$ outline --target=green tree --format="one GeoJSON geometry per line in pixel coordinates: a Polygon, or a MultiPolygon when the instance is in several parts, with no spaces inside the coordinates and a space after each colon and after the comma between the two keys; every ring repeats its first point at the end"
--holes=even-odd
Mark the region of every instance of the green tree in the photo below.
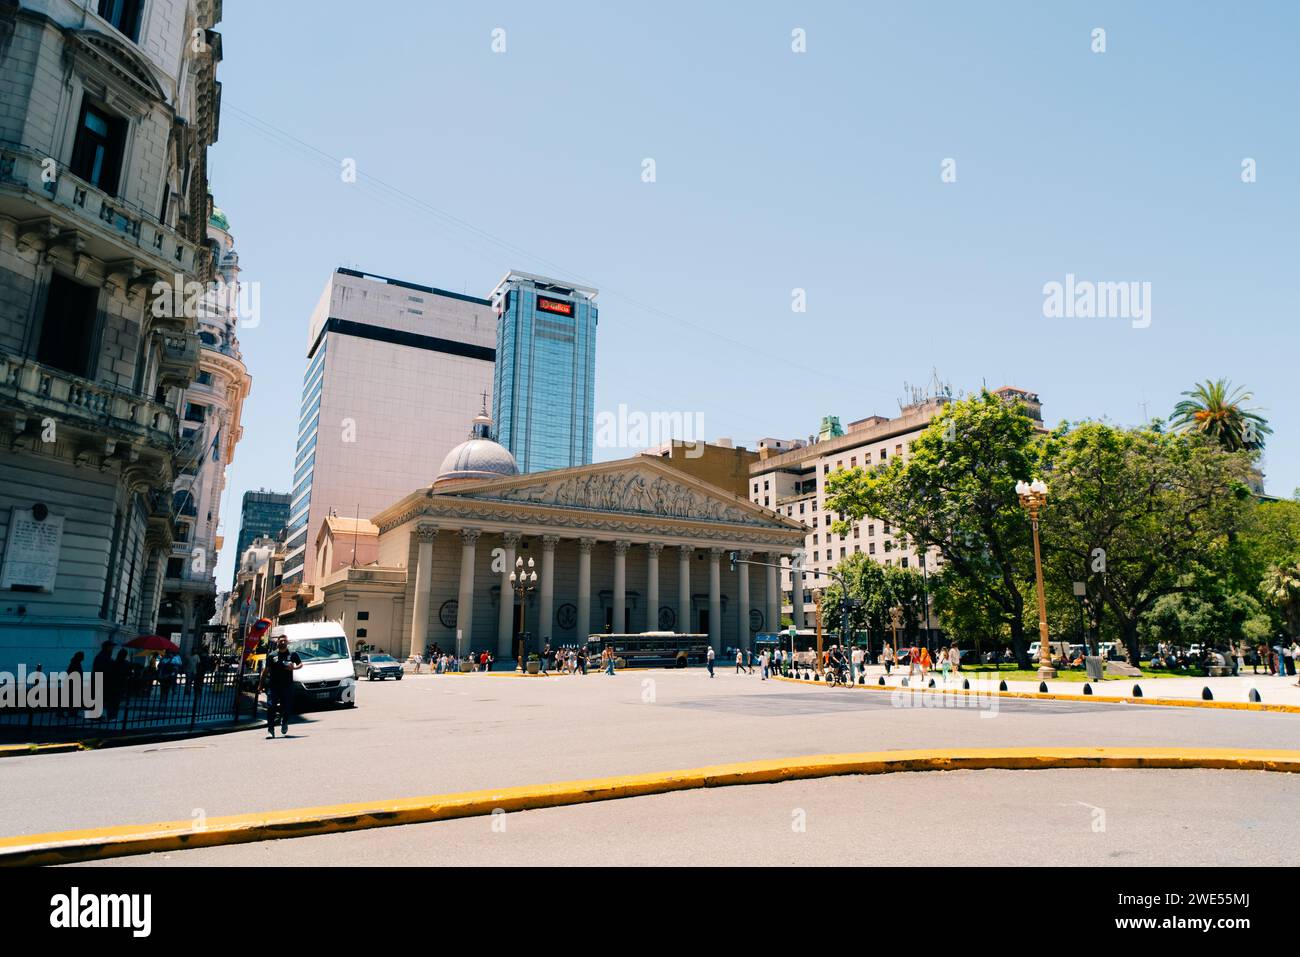
{"type": "Polygon", "coordinates": [[[1264,601],[1278,612],[1289,633],[1293,637],[1300,633],[1300,562],[1286,566],[1273,566],[1267,571],[1261,584],[1261,591],[1264,601]]]}
{"type": "MultiPolygon", "coordinates": [[[[922,577],[919,572],[895,566],[883,566],[864,553],[854,553],[841,561],[835,568],[836,574],[843,578],[848,587],[848,597],[858,602],[849,609],[849,632],[868,631],[873,651],[878,651],[887,637],[892,641],[892,608],[902,608],[904,633],[910,636],[915,634],[923,618],[923,605],[915,598],[923,593],[922,577]]],[[[823,623],[828,630],[840,631],[844,592],[837,581],[824,588],[822,601],[823,623]]]]}
{"type": "Polygon", "coordinates": [[[1043,467],[1051,489],[1041,522],[1046,566],[1063,589],[1072,580],[1088,581],[1090,594],[1101,600],[1114,620],[1134,661],[1138,656],[1139,623],[1163,596],[1197,591],[1206,577],[1219,574],[1228,563],[1233,535],[1245,525],[1253,501],[1247,486],[1251,462],[1246,452],[1227,453],[1213,441],[1197,434],[1168,434],[1152,429],[1125,430],[1103,423],[1089,422],[1059,429],[1048,444],[1043,467]]]}
{"type": "MultiPolygon", "coordinates": [[[[1024,632],[1024,582],[1032,582],[1034,574],[1029,522],[1015,491],[1016,482],[1036,474],[1039,450],[1032,422],[1022,407],[986,392],[948,404],[913,443],[910,459],[896,458],[869,471],[861,468],[837,471],[827,479],[827,510],[846,516],[834,528],[842,533],[867,515],[886,522],[911,538],[918,550],[936,548],[943,557],[944,573],[965,584],[965,595],[978,595],[984,609],[993,613],[996,627],[1006,626],[1017,659],[1027,666],[1024,632]]],[[[955,588],[950,595],[960,596],[964,591],[955,588]]]]}
{"type": "Polygon", "coordinates": [[[1241,388],[1234,389],[1226,378],[1198,383],[1193,389],[1182,393],[1185,398],[1174,407],[1171,423],[1175,431],[1198,433],[1212,440],[1229,452],[1262,450],[1265,436],[1272,432],[1265,418],[1255,409],[1244,406],[1253,399],[1252,393],[1241,388]]]}

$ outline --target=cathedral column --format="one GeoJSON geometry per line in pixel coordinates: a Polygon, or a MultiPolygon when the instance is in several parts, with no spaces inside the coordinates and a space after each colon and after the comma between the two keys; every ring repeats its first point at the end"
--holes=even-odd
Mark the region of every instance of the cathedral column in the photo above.
{"type": "Polygon", "coordinates": [[[691,563],[693,552],[693,546],[679,545],[679,617],[677,631],[681,633],[694,633],[695,627],[691,613],[691,563]]]}
{"type": "Polygon", "coordinates": [[[626,554],[631,542],[622,540],[614,541],[614,580],[612,604],[612,632],[616,634],[626,633],[627,629],[626,606],[626,554]]]}
{"type": "Polygon", "coordinates": [[[779,586],[779,573],[780,555],[776,553],[768,553],[766,557],[768,564],[766,568],[766,589],[767,625],[769,632],[775,633],[781,631],[781,598],[779,586]]]}
{"type": "MultiPolygon", "coordinates": [[[[438,526],[428,523],[420,523],[415,530],[418,544],[411,628],[411,640],[407,655],[411,657],[423,654],[426,646],[432,567],[433,546],[438,532],[438,526]]],[[[400,649],[393,650],[400,654],[400,649]]]]}
{"type": "Polygon", "coordinates": [[[709,550],[709,641],[716,655],[722,652],[722,637],[721,603],[720,584],[720,560],[724,549],[714,547],[709,550]]]}
{"type": "Polygon", "coordinates": [[[579,553],[577,611],[577,640],[579,644],[585,644],[591,629],[591,554],[596,540],[588,538],[583,538],[578,541],[579,553]]]}
{"type": "Polygon", "coordinates": [[[516,550],[521,536],[517,533],[510,532],[502,535],[504,555],[500,583],[498,630],[498,649],[496,657],[505,663],[513,660],[514,602],[514,592],[508,577],[515,571],[516,550]]]}
{"type": "Polygon", "coordinates": [[[543,549],[539,588],[540,592],[538,634],[536,649],[539,653],[551,640],[553,623],[554,565],[555,550],[559,540],[559,536],[545,535],[542,538],[543,549]]]}
{"type": "Polygon", "coordinates": [[[461,529],[462,546],[459,587],[457,607],[456,657],[461,658],[467,654],[471,646],[472,634],[476,544],[481,534],[481,530],[474,528],[461,529]]]}
{"type": "Polygon", "coordinates": [[[646,631],[658,631],[659,587],[659,566],[660,554],[663,547],[662,543],[652,542],[647,545],[648,564],[647,568],[646,631]]]}
{"type": "Polygon", "coordinates": [[[737,556],[740,561],[737,565],[738,583],[738,602],[739,646],[742,651],[748,652],[751,646],[750,623],[750,584],[749,565],[745,563],[752,557],[752,551],[740,551],[737,556]]]}

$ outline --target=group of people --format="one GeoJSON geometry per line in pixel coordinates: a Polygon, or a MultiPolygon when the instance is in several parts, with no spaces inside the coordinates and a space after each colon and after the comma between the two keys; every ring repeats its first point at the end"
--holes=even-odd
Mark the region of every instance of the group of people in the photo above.
{"type": "MultiPolygon", "coordinates": [[[[1285,644],[1285,639],[1280,639],[1279,644],[1271,647],[1261,644],[1254,649],[1253,664],[1256,674],[1262,666],[1272,676],[1296,676],[1300,661],[1300,641],[1293,639],[1289,645],[1285,644]]],[[[1245,666],[1246,646],[1243,642],[1237,649],[1238,670],[1243,671],[1245,666]]]]}
{"type": "Polygon", "coordinates": [[[491,671],[495,660],[493,655],[485,650],[477,654],[471,652],[460,658],[453,654],[442,650],[435,644],[427,647],[424,656],[417,654],[410,659],[413,673],[419,674],[423,665],[427,662],[431,667],[432,673],[441,674],[462,671],[461,665],[467,666],[466,670],[473,672],[491,671]]]}
{"type": "MultiPolygon", "coordinates": [[[[427,661],[436,675],[467,670],[471,672],[491,672],[496,658],[487,650],[476,653],[470,653],[461,658],[443,651],[435,644],[427,648],[424,656],[416,655],[412,660],[414,673],[419,673],[421,666],[427,661]]],[[[591,662],[587,650],[582,647],[553,647],[547,643],[541,654],[537,656],[540,674],[586,675],[591,662]]],[[[617,655],[607,646],[600,655],[600,669],[608,674],[614,674],[617,655]]],[[[517,663],[519,671],[526,671],[525,660],[521,658],[517,663]]]]}
{"type": "Polygon", "coordinates": [[[781,674],[785,673],[790,656],[782,649],[772,649],[764,647],[755,658],[753,650],[736,649],[735,662],[736,674],[742,673],[753,674],[756,662],[763,681],[775,674],[781,674]]]}

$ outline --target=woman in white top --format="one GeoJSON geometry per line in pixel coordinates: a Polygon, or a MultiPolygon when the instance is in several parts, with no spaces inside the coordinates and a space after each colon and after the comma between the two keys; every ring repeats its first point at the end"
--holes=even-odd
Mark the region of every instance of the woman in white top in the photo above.
{"type": "Polygon", "coordinates": [[[938,663],[941,669],[942,675],[942,680],[946,683],[948,679],[949,664],[948,649],[943,647],[939,652],[938,663]]]}

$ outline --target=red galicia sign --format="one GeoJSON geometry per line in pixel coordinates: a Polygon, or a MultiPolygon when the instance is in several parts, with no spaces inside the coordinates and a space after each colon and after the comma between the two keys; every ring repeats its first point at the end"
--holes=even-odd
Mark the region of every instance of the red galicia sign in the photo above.
{"type": "Polygon", "coordinates": [[[538,296],[536,301],[537,309],[541,311],[572,317],[574,313],[574,305],[572,302],[556,300],[538,296]]]}

